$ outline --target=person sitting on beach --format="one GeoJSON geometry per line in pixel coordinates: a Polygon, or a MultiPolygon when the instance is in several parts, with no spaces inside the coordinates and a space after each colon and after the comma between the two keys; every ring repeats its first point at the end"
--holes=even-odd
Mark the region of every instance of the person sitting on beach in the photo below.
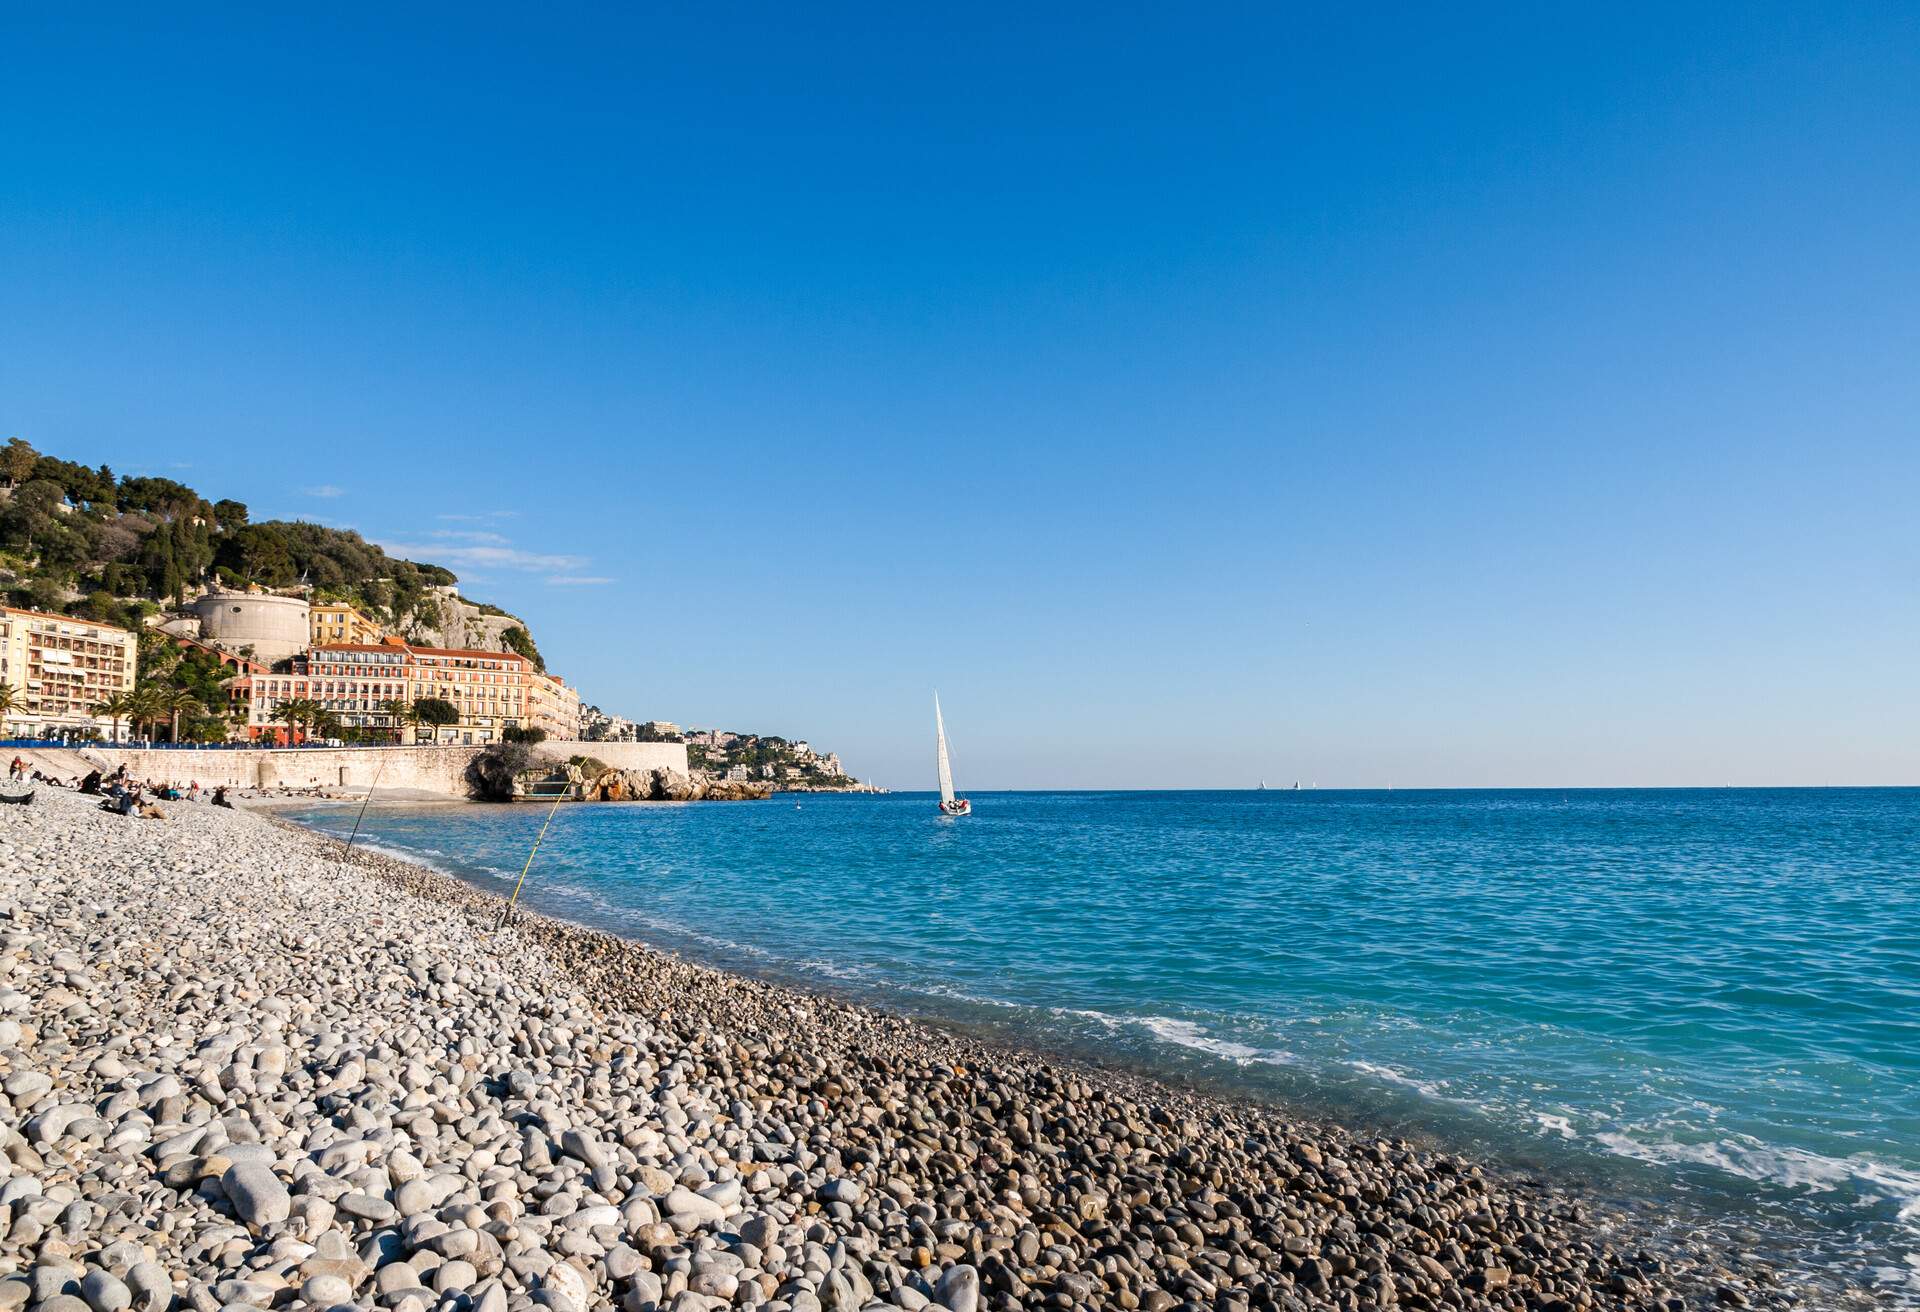
{"type": "Polygon", "coordinates": [[[186,799],[190,802],[198,802],[201,790],[197,780],[190,780],[189,788],[186,795],[186,799]]]}
{"type": "Polygon", "coordinates": [[[100,804],[102,810],[124,816],[131,815],[134,811],[139,799],[138,788],[128,788],[116,783],[107,789],[107,799],[100,804]]]}
{"type": "Polygon", "coordinates": [[[211,799],[211,806],[234,810],[233,803],[228,799],[226,786],[218,786],[213,791],[211,799]]]}
{"type": "Polygon", "coordinates": [[[25,762],[20,756],[16,755],[11,762],[9,780],[19,779],[25,771],[25,762]]]}

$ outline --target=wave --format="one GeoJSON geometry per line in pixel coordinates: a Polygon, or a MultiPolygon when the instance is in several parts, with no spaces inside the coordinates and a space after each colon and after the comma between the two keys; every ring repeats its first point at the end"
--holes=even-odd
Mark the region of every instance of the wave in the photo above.
{"type": "Polygon", "coordinates": [[[1082,1008],[1051,1007],[1048,1012],[1057,1017],[1072,1017],[1092,1021],[1111,1032],[1133,1029],[1143,1030],[1161,1042],[1210,1055],[1242,1066],[1253,1064],[1285,1065],[1295,1063],[1295,1055],[1286,1049],[1263,1048],[1213,1035],[1200,1023],[1186,1019],[1156,1015],[1129,1016],[1082,1008]]]}
{"type": "Polygon", "coordinates": [[[1207,1053],[1241,1064],[1252,1062],[1262,1056],[1262,1051],[1250,1045],[1212,1036],[1198,1023],[1169,1017],[1148,1016],[1136,1018],[1136,1023],[1165,1042],[1207,1053]]]}
{"type": "Polygon", "coordinates": [[[1407,1074],[1393,1067],[1359,1059],[1352,1059],[1343,1063],[1352,1069],[1381,1081],[1411,1089],[1426,1097],[1452,1103],[1461,1103],[1465,1101],[1445,1093],[1444,1083],[1426,1080],[1407,1074]]]}
{"type": "Polygon", "coordinates": [[[1625,1132],[1602,1132],[1591,1137],[1616,1155],[1655,1164],[1707,1166],[1747,1180],[1818,1194],[1850,1187],[1863,1196],[1894,1206],[1896,1218],[1920,1231],[1920,1170],[1892,1165],[1865,1155],[1834,1157],[1799,1148],[1773,1145],[1745,1136],[1695,1142],[1638,1139],[1625,1132]]]}

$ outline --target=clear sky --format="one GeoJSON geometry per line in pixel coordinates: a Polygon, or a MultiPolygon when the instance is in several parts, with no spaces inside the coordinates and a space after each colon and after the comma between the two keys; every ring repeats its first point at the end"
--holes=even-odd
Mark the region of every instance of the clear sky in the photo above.
{"type": "Polygon", "coordinates": [[[172,476],[266,516],[318,518],[456,569],[466,591],[526,616],[552,666],[620,713],[807,737],[889,786],[931,787],[931,688],[943,693],[962,787],[1728,783],[1920,782],[1920,6],[1891,4],[1421,7],[708,6],[321,6],[304,16],[13,5],[0,18],[0,431],[65,457],[172,476]]]}

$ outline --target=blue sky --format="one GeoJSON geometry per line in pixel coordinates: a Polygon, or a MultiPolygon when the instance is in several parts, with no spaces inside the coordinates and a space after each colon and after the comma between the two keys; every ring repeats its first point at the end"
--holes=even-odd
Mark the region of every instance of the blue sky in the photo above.
{"type": "Polygon", "coordinates": [[[313,14],[9,11],[0,44],[0,430],[67,457],[174,476],[268,516],[320,518],[457,569],[468,592],[527,616],[550,662],[601,705],[637,716],[806,736],[891,786],[929,784],[931,687],[943,692],[963,786],[1406,785],[1919,782],[1920,8],[1889,5],[1622,7],[1554,15],[1529,8],[920,9],[343,7],[313,14]]]}

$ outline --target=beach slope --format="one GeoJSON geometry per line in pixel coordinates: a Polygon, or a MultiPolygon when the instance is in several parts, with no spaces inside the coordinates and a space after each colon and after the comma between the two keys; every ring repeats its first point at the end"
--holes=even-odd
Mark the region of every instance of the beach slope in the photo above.
{"type": "Polygon", "coordinates": [[[0,808],[0,1305],[44,1312],[348,1306],[422,1312],[754,1307],[776,1309],[975,1308],[1653,1308],[1766,1299],[1734,1275],[1653,1255],[1614,1219],[1537,1183],[1517,1182],[1445,1154],[986,1046],[903,1018],[700,967],[630,942],[535,916],[492,934],[498,900],[454,880],[255,815],[173,803],[159,821],[109,817],[79,795],[43,788],[33,806],[0,808]]]}

